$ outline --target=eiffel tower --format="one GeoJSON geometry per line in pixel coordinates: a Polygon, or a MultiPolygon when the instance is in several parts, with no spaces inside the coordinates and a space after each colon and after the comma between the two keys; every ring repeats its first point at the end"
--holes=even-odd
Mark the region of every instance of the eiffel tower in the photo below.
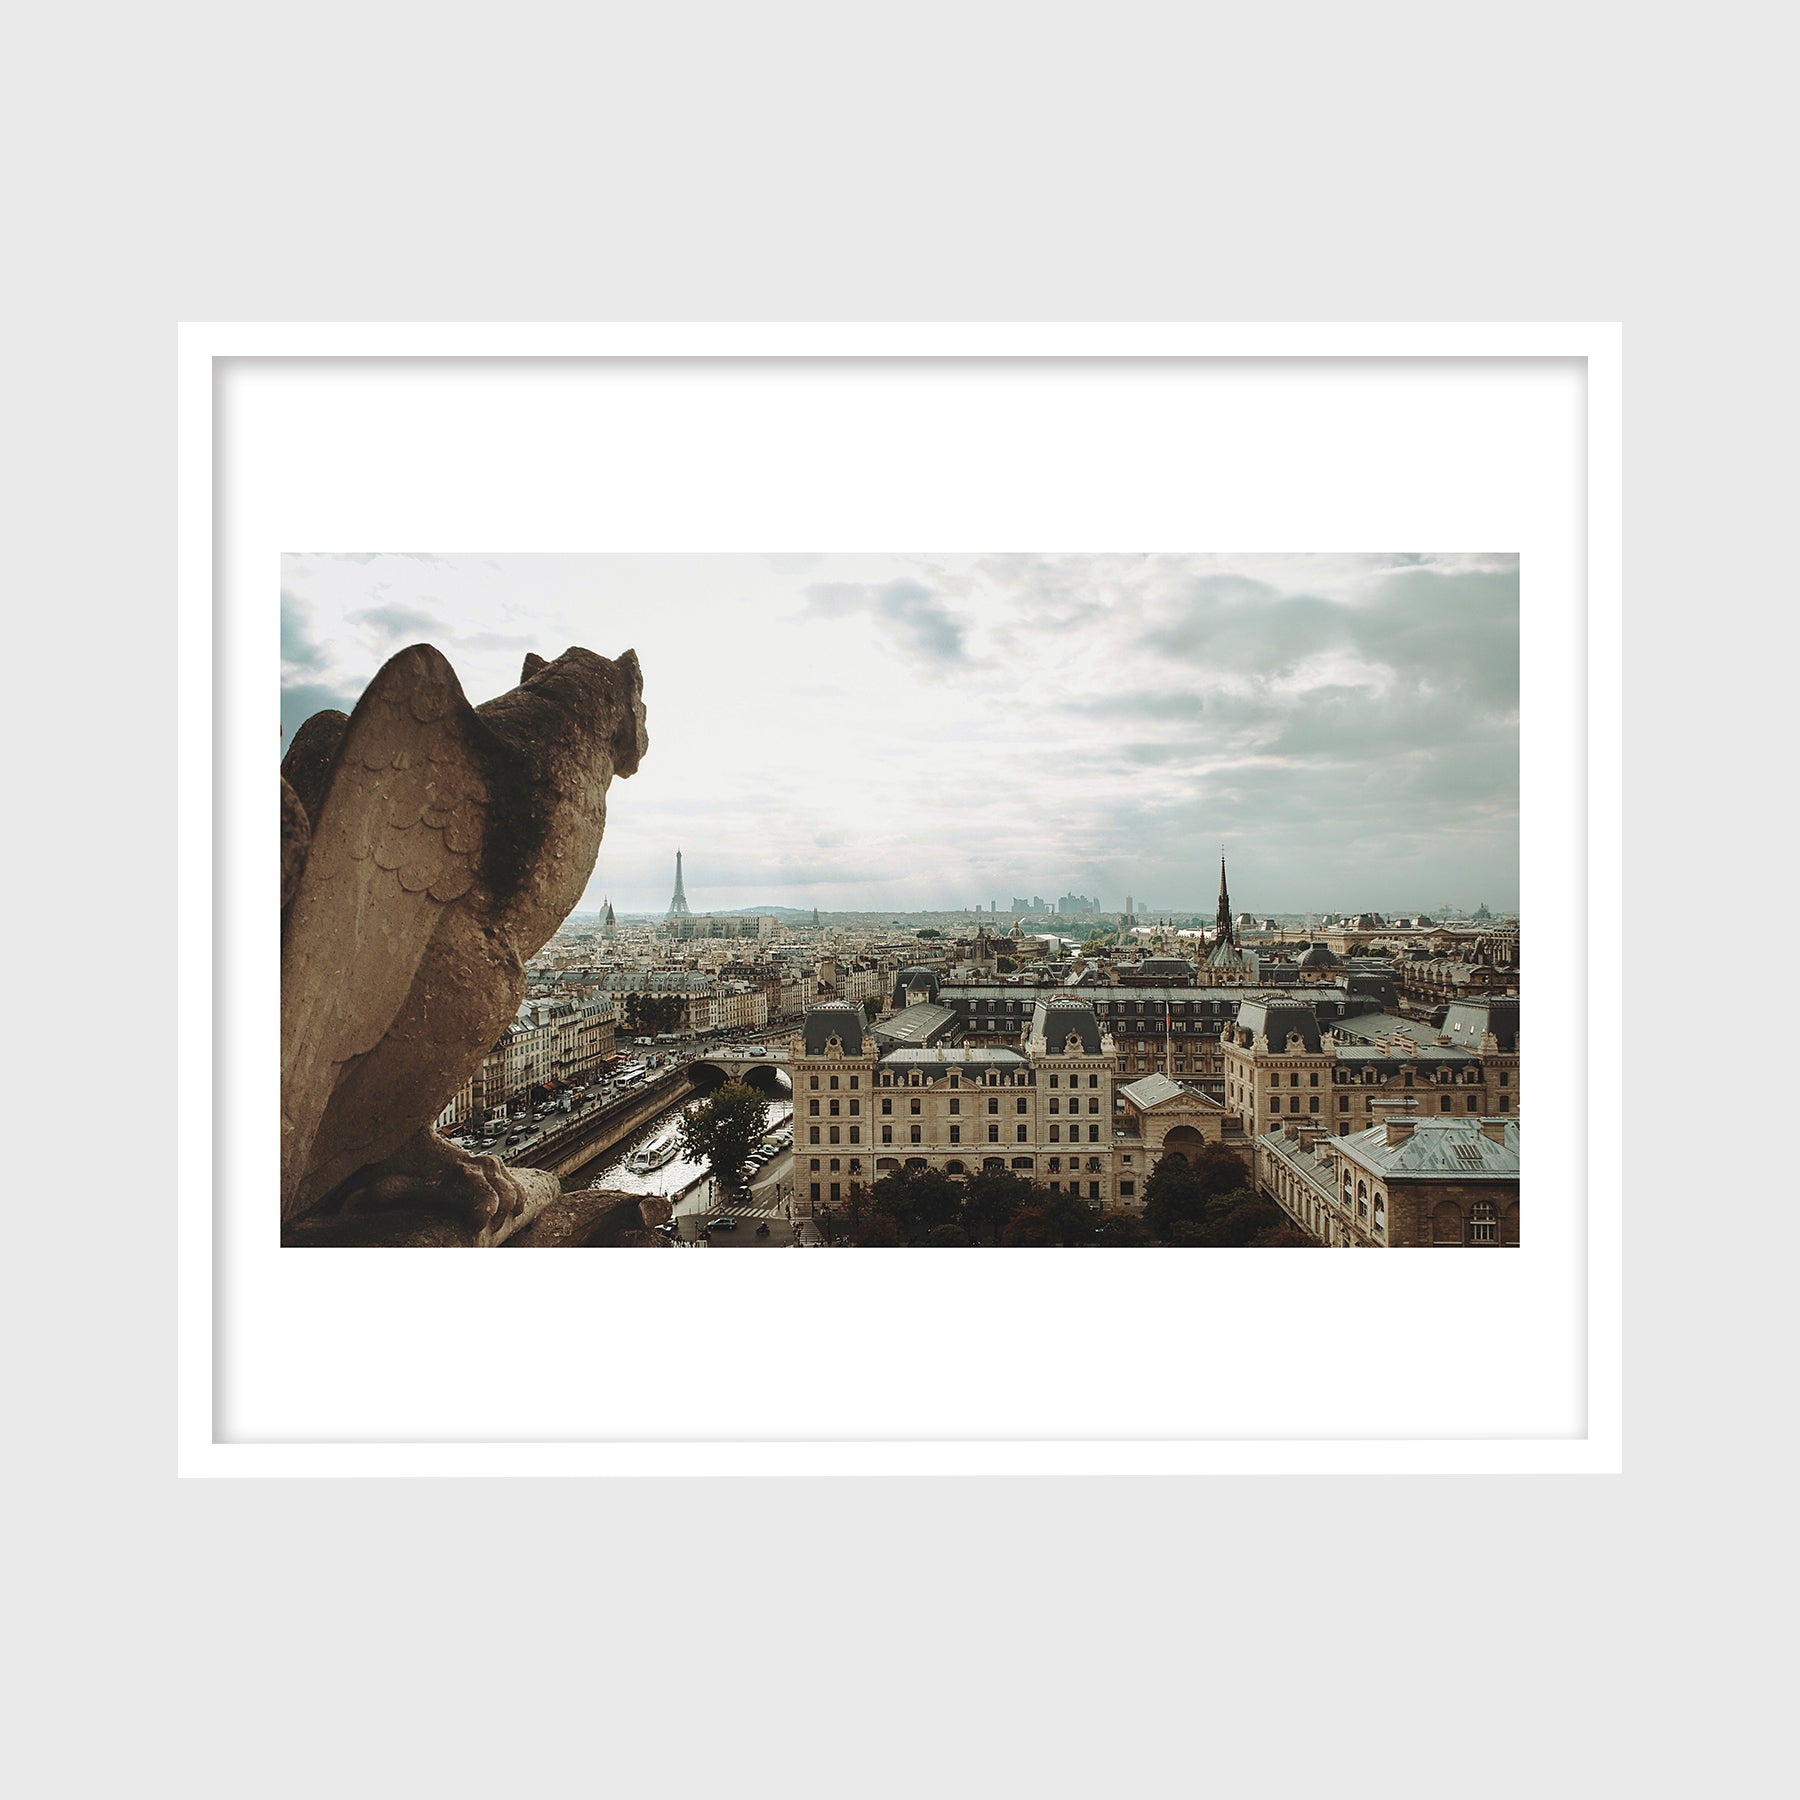
{"type": "Polygon", "coordinates": [[[682,852],[678,849],[676,876],[674,893],[667,913],[667,917],[690,916],[690,909],[684,891],[682,873],[682,852]]]}

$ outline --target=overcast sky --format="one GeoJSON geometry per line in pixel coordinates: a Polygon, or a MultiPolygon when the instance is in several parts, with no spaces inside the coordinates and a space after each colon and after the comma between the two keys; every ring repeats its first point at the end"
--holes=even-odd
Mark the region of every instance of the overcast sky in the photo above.
{"type": "Polygon", "coordinates": [[[525,651],[553,657],[573,643],[612,657],[634,647],[642,661],[651,749],[636,777],[612,785],[606,838],[584,910],[608,895],[620,912],[665,910],[679,846],[695,912],[765,903],[836,910],[954,907],[1073,889],[1112,909],[1211,910],[1223,843],[1236,907],[1263,912],[1518,904],[1518,566],[1514,555],[299,555],[283,558],[282,738],[321,707],[348,708],[386,657],[415,641],[442,648],[476,704],[516,684],[525,651]]]}

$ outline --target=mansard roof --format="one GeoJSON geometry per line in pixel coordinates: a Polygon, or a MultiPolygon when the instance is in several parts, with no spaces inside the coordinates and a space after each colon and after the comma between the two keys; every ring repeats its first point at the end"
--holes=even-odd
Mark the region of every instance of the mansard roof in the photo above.
{"type": "Polygon", "coordinates": [[[840,1040],[845,1054],[861,1054],[863,1047],[865,1015],[860,1004],[844,1001],[825,1001],[809,1007],[805,1014],[803,1026],[803,1049],[806,1056],[824,1055],[828,1040],[835,1036],[840,1040]]]}
{"type": "Polygon", "coordinates": [[[1097,1055],[1101,1053],[1101,1026],[1091,1004],[1085,999],[1069,994],[1057,994],[1038,1002],[1034,1010],[1028,1035],[1031,1040],[1041,1040],[1048,1054],[1064,1054],[1069,1038],[1078,1040],[1080,1054],[1097,1055]]]}

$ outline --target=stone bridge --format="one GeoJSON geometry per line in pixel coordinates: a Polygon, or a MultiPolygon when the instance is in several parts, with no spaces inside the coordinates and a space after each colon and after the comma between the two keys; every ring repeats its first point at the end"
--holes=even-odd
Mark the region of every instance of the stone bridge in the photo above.
{"type": "Polygon", "coordinates": [[[772,1093],[789,1091],[791,1087],[791,1072],[788,1065],[788,1049],[785,1043],[764,1045],[727,1046],[694,1058],[689,1068],[696,1075],[707,1069],[715,1070],[723,1080],[743,1082],[772,1093]],[[783,1078],[788,1088],[781,1087],[783,1078]]]}

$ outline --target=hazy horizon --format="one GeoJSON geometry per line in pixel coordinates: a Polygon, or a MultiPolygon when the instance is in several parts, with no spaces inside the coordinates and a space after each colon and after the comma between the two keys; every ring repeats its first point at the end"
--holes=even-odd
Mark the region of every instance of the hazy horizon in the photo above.
{"type": "Polygon", "coordinates": [[[527,650],[552,658],[573,643],[612,657],[635,647],[643,666],[650,749],[637,776],[613,783],[599,864],[577,910],[657,915],[668,907],[678,846],[694,913],[776,905],[824,912],[955,911],[1021,896],[1091,895],[1103,912],[1211,913],[1221,846],[1229,860],[1233,909],[1256,914],[1518,908],[1518,558],[1504,554],[1184,555],[316,554],[286,555],[282,567],[282,741],[315,710],[350,707],[382,662],[409,642],[435,643],[477,704],[515,685],[527,650]]]}

